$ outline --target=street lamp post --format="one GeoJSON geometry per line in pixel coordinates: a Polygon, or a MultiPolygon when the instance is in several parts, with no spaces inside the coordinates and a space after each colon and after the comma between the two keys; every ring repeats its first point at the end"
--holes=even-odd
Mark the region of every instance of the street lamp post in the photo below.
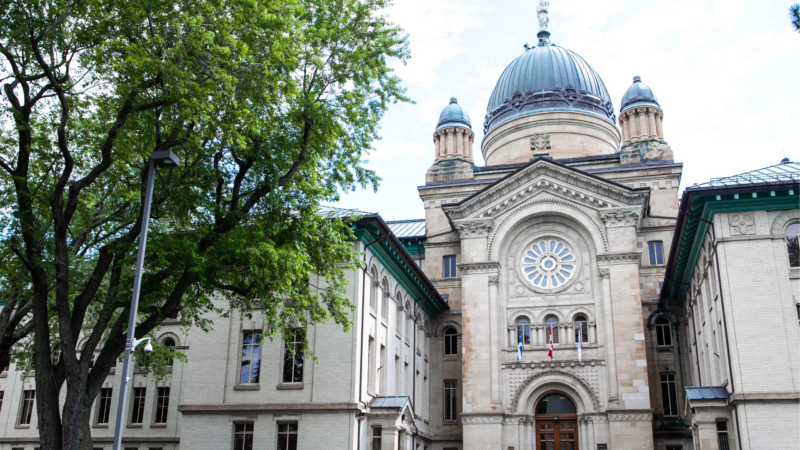
{"type": "MultiPolygon", "coordinates": [[[[126,408],[128,389],[128,384],[131,379],[131,352],[142,342],[151,340],[147,338],[135,340],[135,329],[137,318],[142,271],[147,239],[156,167],[170,168],[179,166],[180,160],[172,151],[156,151],[150,157],[147,175],[147,183],[146,194],[143,209],[142,227],[139,240],[138,256],[137,256],[131,305],[128,326],[128,331],[124,356],[120,394],[116,419],[113,450],[121,450],[122,432],[126,408]]],[[[153,350],[149,341],[145,350],[153,350]]]]}

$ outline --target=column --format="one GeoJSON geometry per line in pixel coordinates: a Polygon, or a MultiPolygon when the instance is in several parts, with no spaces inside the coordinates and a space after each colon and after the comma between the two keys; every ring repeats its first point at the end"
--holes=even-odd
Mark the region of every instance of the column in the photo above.
{"type": "Polygon", "coordinates": [[[456,155],[463,156],[464,152],[464,146],[463,141],[464,133],[464,129],[459,127],[454,129],[455,133],[456,133],[455,138],[456,142],[455,151],[456,155]]]}
{"type": "Polygon", "coordinates": [[[442,154],[442,144],[441,133],[442,132],[438,131],[434,133],[435,153],[435,160],[437,160],[441,158],[442,154]]]}
{"type": "Polygon", "coordinates": [[[588,323],[588,333],[589,343],[593,344],[597,343],[596,332],[596,323],[595,321],[591,321],[589,322],[588,323]]]}
{"type": "Polygon", "coordinates": [[[622,145],[624,146],[629,140],[629,136],[627,128],[627,121],[625,116],[621,116],[620,119],[620,127],[622,134],[622,145]]]}
{"type": "Polygon", "coordinates": [[[469,134],[467,138],[467,158],[471,160],[473,159],[472,154],[472,149],[474,138],[474,134],[470,131],[469,134]]]}
{"type": "Polygon", "coordinates": [[[648,109],[647,114],[649,122],[649,136],[652,140],[658,138],[656,127],[656,123],[655,114],[656,110],[651,108],[652,109],[648,109]]]}
{"type": "Polygon", "coordinates": [[[606,365],[608,374],[609,392],[609,407],[611,407],[611,403],[619,400],[617,381],[613,315],[613,308],[611,299],[610,280],[610,270],[601,267],[599,271],[601,279],[603,300],[603,311],[605,334],[605,346],[606,365]]]}
{"type": "MultiPolygon", "coordinates": [[[[498,338],[498,330],[496,329],[498,320],[498,310],[497,303],[499,279],[498,273],[489,276],[488,280],[489,286],[489,329],[491,345],[490,344],[491,384],[491,399],[492,403],[500,403],[500,352],[501,350],[498,338]]],[[[463,138],[463,131],[461,134],[463,138]]]]}
{"type": "Polygon", "coordinates": [[[536,345],[545,345],[546,343],[544,339],[544,328],[543,324],[537,324],[535,325],[536,329],[536,345]]]}
{"type": "Polygon", "coordinates": [[[632,138],[631,131],[631,115],[630,113],[626,113],[625,118],[625,122],[626,140],[626,144],[630,142],[632,138]]]}
{"type": "Polygon", "coordinates": [[[659,111],[657,114],[656,121],[656,127],[658,138],[662,140],[664,139],[663,128],[663,113],[659,111]]]}
{"type": "Polygon", "coordinates": [[[449,156],[453,155],[455,152],[454,131],[453,127],[445,129],[446,133],[446,155],[449,156]]]}
{"type": "Polygon", "coordinates": [[[512,324],[508,324],[508,342],[507,346],[514,346],[518,345],[518,343],[516,335],[516,326],[512,324]]]}
{"type": "MultiPolygon", "coordinates": [[[[393,428],[383,427],[381,434],[381,450],[394,450],[399,448],[400,442],[400,428],[393,428]]],[[[371,447],[372,443],[371,442],[372,437],[370,434],[371,430],[368,428],[368,433],[367,440],[370,441],[367,446],[371,447]]]]}
{"type": "Polygon", "coordinates": [[[560,344],[561,346],[569,345],[573,342],[569,339],[569,334],[568,330],[571,322],[562,322],[559,324],[561,329],[560,344]]]}
{"type": "Polygon", "coordinates": [[[642,109],[637,108],[635,111],[636,116],[637,134],[637,140],[643,140],[647,134],[646,127],[647,127],[646,122],[644,117],[644,113],[642,109]]]}

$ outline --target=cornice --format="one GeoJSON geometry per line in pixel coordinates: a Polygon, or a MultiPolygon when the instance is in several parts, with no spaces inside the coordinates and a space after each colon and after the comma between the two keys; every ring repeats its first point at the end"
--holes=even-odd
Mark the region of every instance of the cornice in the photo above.
{"type": "Polygon", "coordinates": [[[459,270],[462,275],[481,273],[488,273],[495,274],[499,272],[500,266],[500,262],[489,261],[484,262],[462,263],[457,265],[459,270]]]}
{"type": "Polygon", "coordinates": [[[649,192],[644,191],[627,192],[624,187],[617,187],[607,181],[599,180],[547,162],[543,161],[527,167],[490,187],[485,191],[463,201],[457,205],[442,207],[446,214],[453,220],[464,219],[471,216],[488,217],[492,215],[503,206],[507,206],[518,198],[523,199],[523,194],[541,190],[550,190],[572,196],[578,200],[599,208],[620,208],[632,205],[645,205],[649,192]],[[497,205],[502,201],[503,205],[497,205]],[[550,179],[539,179],[546,177],[550,179]]]}
{"type": "MultiPolygon", "coordinates": [[[[598,262],[603,265],[617,265],[634,263],[639,265],[643,254],[636,252],[631,253],[620,253],[602,254],[598,254],[596,258],[598,262]]],[[[602,273],[601,273],[601,277],[608,276],[602,273]]]]}

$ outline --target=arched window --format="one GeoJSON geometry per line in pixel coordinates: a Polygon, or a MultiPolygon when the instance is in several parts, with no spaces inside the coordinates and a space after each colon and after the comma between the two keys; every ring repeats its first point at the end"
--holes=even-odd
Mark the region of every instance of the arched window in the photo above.
{"type": "Polygon", "coordinates": [[[389,294],[389,290],[388,283],[386,279],[384,279],[382,284],[382,288],[379,292],[382,298],[381,302],[381,316],[383,319],[388,321],[388,316],[389,294]]]}
{"type": "Polygon", "coordinates": [[[524,345],[531,345],[530,336],[530,323],[526,318],[522,318],[517,321],[517,345],[520,341],[524,345]]]}
{"type": "Polygon", "coordinates": [[[368,287],[366,288],[370,289],[370,306],[374,312],[377,308],[377,293],[378,289],[377,278],[378,274],[374,267],[371,272],[371,276],[368,277],[366,281],[368,287]]]}
{"type": "Polygon", "coordinates": [[[672,347],[671,328],[671,324],[669,320],[663,317],[660,317],[655,321],[656,329],[657,347],[672,347]]]}
{"type": "Polygon", "coordinates": [[[574,320],[574,336],[575,342],[588,343],[588,326],[587,319],[581,315],[577,315],[574,320]]]}
{"type": "MultiPolygon", "coordinates": [[[[166,348],[171,352],[173,352],[176,345],[175,341],[172,337],[168,337],[162,341],[162,345],[166,348]]],[[[168,363],[169,367],[173,365],[174,359],[173,357],[170,357],[168,363]]]]}
{"type": "Polygon", "coordinates": [[[800,223],[795,222],[788,225],[785,230],[787,247],[790,265],[792,267],[800,267],[800,223]]]}
{"type": "Polygon", "coordinates": [[[395,326],[397,335],[402,337],[403,333],[403,315],[402,298],[402,294],[398,291],[395,297],[396,303],[396,322],[395,326]]]}
{"type": "Polygon", "coordinates": [[[444,338],[444,355],[457,355],[458,353],[457,349],[458,345],[457,332],[455,328],[449,327],[445,329],[443,334],[444,338]]]}
{"type": "Polygon", "coordinates": [[[410,302],[407,301],[405,306],[406,326],[405,331],[405,335],[406,343],[409,343],[413,338],[414,329],[413,325],[413,321],[411,316],[412,312],[410,302]]]}
{"type": "Polygon", "coordinates": [[[555,316],[549,316],[545,321],[545,343],[549,345],[550,339],[551,334],[552,336],[552,341],[554,344],[559,343],[559,339],[558,320],[555,316]]]}
{"type": "Polygon", "coordinates": [[[536,410],[536,415],[561,415],[576,414],[576,409],[570,399],[562,395],[554,394],[545,397],[539,401],[536,410]]]}

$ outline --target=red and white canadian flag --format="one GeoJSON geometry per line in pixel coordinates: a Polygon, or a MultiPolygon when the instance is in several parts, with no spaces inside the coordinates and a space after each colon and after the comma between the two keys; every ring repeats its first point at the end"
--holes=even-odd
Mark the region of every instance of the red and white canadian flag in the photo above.
{"type": "Polygon", "coordinates": [[[550,359],[553,359],[553,345],[552,326],[550,329],[549,348],[548,357],[549,355],[550,359]]]}

